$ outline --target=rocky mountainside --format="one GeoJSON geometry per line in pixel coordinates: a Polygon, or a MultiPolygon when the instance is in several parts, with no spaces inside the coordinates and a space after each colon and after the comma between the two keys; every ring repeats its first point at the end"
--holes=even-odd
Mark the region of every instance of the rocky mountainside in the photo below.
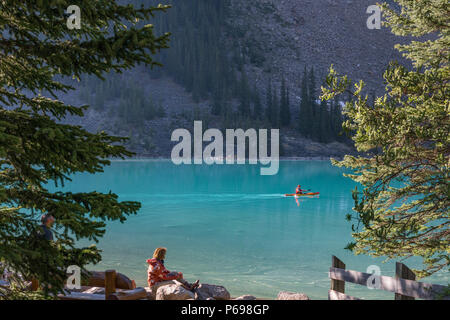
{"type": "Polygon", "coordinates": [[[279,1],[267,0],[257,0],[250,2],[239,0],[232,0],[230,23],[233,27],[233,35],[239,39],[239,43],[249,51],[261,57],[264,62],[249,65],[248,70],[257,80],[265,85],[266,77],[272,77],[279,82],[282,75],[288,78],[295,93],[300,87],[300,76],[304,66],[313,66],[321,80],[325,77],[332,63],[338,72],[349,75],[351,79],[357,80],[362,79],[366,82],[368,90],[380,93],[383,89],[382,72],[391,60],[401,60],[401,56],[393,47],[403,39],[393,35],[385,28],[371,30],[365,25],[370,15],[366,13],[367,8],[375,2],[370,0],[283,0],[279,1]]]}
{"type": "MultiPolygon", "coordinates": [[[[319,87],[331,64],[338,72],[349,75],[352,80],[363,79],[367,85],[367,92],[383,93],[382,73],[390,60],[401,60],[401,56],[394,48],[394,44],[402,42],[401,38],[393,36],[387,29],[369,30],[366,25],[366,21],[369,16],[366,12],[367,7],[373,4],[370,0],[294,0],[288,1],[256,0],[251,2],[242,0],[230,0],[227,16],[227,26],[223,33],[222,41],[227,51],[233,51],[238,47],[244,53],[242,69],[263,97],[267,82],[271,79],[275,88],[279,88],[283,77],[287,79],[294,125],[280,130],[283,156],[292,157],[336,157],[355,152],[350,145],[341,142],[319,143],[302,137],[295,128],[296,119],[299,115],[301,76],[305,67],[314,67],[319,87]]],[[[216,117],[211,114],[211,99],[194,100],[191,93],[171,77],[166,75],[154,77],[146,70],[140,67],[122,75],[120,87],[130,83],[139,86],[145,94],[153,98],[165,112],[164,116],[148,120],[140,127],[125,125],[120,117],[109,112],[120,104],[118,99],[109,98],[104,109],[98,110],[90,109],[83,119],[69,118],[66,121],[84,126],[90,131],[105,130],[111,133],[131,137],[128,147],[140,156],[153,157],[169,157],[174,143],[170,141],[172,131],[177,128],[192,129],[194,120],[203,120],[207,127],[221,127],[216,117]]],[[[78,89],[62,98],[68,102],[76,104],[86,103],[78,89]]]]}

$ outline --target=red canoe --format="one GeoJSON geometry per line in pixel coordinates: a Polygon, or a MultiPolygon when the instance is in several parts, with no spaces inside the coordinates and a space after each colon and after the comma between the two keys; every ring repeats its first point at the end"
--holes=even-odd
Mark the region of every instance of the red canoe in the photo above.
{"type": "Polygon", "coordinates": [[[291,196],[313,196],[321,194],[318,192],[311,192],[311,193],[295,194],[285,194],[286,197],[291,196]]]}

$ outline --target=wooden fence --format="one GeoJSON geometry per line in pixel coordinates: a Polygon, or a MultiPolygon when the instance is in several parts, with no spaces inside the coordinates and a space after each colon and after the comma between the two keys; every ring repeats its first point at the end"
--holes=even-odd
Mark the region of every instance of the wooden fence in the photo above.
{"type": "Polygon", "coordinates": [[[449,300],[448,291],[448,286],[444,286],[435,284],[431,284],[415,281],[415,274],[405,265],[401,263],[396,263],[396,274],[395,278],[354,271],[345,269],[345,264],[335,256],[332,256],[332,265],[329,272],[329,277],[331,280],[331,287],[328,294],[328,300],[361,300],[358,298],[345,294],[345,282],[348,282],[360,285],[367,286],[369,278],[377,277],[377,289],[383,290],[395,293],[395,300],[413,300],[416,298],[429,300],[440,299],[444,299],[449,300]]]}

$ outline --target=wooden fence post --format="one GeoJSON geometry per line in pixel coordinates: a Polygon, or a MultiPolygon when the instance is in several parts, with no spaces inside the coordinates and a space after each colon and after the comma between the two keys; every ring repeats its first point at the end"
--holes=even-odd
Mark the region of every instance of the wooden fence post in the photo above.
{"type": "Polygon", "coordinates": [[[109,299],[108,298],[111,294],[116,292],[116,271],[114,270],[106,270],[105,273],[105,300],[109,299]]]}
{"type": "Polygon", "coordinates": [[[31,291],[37,291],[39,288],[39,281],[35,278],[33,277],[31,280],[31,291]]]}
{"type": "MultiPolygon", "coordinates": [[[[396,276],[395,276],[398,280],[398,278],[410,280],[415,280],[416,276],[413,271],[410,270],[407,266],[402,263],[397,262],[396,265],[396,276]]],[[[415,300],[415,298],[413,297],[403,295],[396,293],[395,294],[395,300],[415,300]]]]}
{"type": "MultiPolygon", "coordinates": [[[[331,290],[333,290],[341,293],[345,293],[345,281],[331,279],[331,290]]],[[[345,269],[345,264],[335,256],[333,254],[332,259],[332,267],[336,268],[345,269]]]]}

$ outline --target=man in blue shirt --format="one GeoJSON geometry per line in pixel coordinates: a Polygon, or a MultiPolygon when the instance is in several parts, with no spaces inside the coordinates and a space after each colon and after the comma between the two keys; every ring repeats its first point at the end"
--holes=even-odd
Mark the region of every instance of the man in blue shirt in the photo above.
{"type": "Polygon", "coordinates": [[[47,213],[48,214],[43,214],[41,217],[41,221],[42,223],[40,227],[41,229],[39,233],[39,234],[41,238],[50,241],[54,240],[53,239],[53,234],[51,230],[52,225],[55,221],[55,219],[51,214],[47,213]]]}

